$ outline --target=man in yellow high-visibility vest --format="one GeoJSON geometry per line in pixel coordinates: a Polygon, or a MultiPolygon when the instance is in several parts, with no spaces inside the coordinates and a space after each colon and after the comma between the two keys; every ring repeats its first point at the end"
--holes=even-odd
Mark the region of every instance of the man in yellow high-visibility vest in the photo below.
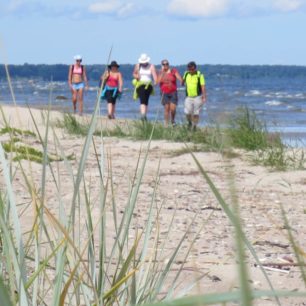
{"type": "Polygon", "coordinates": [[[197,70],[196,62],[192,61],[188,63],[187,68],[188,70],[184,73],[182,85],[186,85],[186,92],[185,105],[184,112],[185,112],[188,124],[188,128],[195,130],[197,125],[199,121],[200,112],[203,106],[206,101],[206,92],[205,79],[203,74],[197,70]]]}

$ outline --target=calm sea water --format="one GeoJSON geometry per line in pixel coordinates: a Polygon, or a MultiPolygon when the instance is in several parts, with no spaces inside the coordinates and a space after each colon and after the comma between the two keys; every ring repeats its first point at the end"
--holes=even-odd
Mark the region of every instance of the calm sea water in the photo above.
{"type": "MultiPolygon", "coordinates": [[[[223,124],[230,115],[240,107],[246,106],[250,109],[255,111],[259,119],[265,122],[269,130],[281,132],[284,139],[291,143],[297,141],[306,144],[306,77],[288,78],[284,77],[246,78],[231,78],[226,75],[218,75],[211,78],[206,77],[208,101],[201,117],[201,125],[218,123],[223,124]]],[[[54,108],[66,111],[72,111],[71,96],[68,86],[66,82],[48,82],[40,80],[13,80],[12,84],[16,100],[18,105],[28,105],[38,107],[45,107],[51,99],[54,108]],[[67,97],[67,100],[55,99],[59,96],[67,97]]],[[[135,119],[139,117],[139,102],[132,99],[133,90],[130,79],[124,81],[124,92],[117,104],[116,114],[118,118],[128,118],[135,119]]],[[[155,94],[150,100],[148,116],[150,120],[156,119],[163,121],[163,110],[160,104],[160,91],[156,87],[155,94]]],[[[93,112],[98,90],[97,82],[91,80],[89,90],[85,93],[84,102],[84,111],[89,114],[93,112]]],[[[6,81],[1,81],[0,86],[0,103],[11,104],[12,98],[6,81]]],[[[179,102],[177,114],[177,122],[183,122],[184,118],[183,108],[184,94],[184,88],[179,88],[179,102]]],[[[101,115],[106,115],[106,103],[102,100],[101,107],[101,115]]]]}

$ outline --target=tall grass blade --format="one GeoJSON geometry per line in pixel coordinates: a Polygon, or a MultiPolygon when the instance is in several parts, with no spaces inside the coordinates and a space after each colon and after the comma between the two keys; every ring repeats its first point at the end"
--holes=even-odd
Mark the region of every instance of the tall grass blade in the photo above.
{"type": "MultiPolygon", "coordinates": [[[[224,304],[233,302],[236,304],[238,304],[240,300],[241,294],[240,290],[238,290],[233,292],[217,293],[203,295],[197,296],[192,296],[186,297],[179,299],[170,301],[166,301],[154,303],[149,303],[143,305],[145,306],[183,306],[206,305],[214,305],[222,303],[224,304]]],[[[255,299],[273,297],[278,299],[282,297],[306,297],[306,292],[281,291],[257,291],[253,290],[252,293],[252,298],[255,299]]]]}
{"type": "Polygon", "coordinates": [[[286,213],[282,204],[280,202],[280,206],[282,214],[283,219],[285,224],[285,228],[287,229],[288,235],[289,240],[294,252],[298,265],[300,269],[301,275],[305,286],[306,288],[306,280],[305,265],[305,261],[304,263],[303,258],[301,255],[301,250],[296,242],[291,229],[286,213]]]}
{"type": "MultiPolygon", "coordinates": [[[[5,236],[10,247],[10,251],[11,255],[15,255],[19,257],[14,259],[14,268],[16,276],[16,284],[18,284],[19,299],[21,304],[27,306],[28,304],[28,299],[25,287],[26,280],[25,261],[24,247],[23,244],[19,219],[13,188],[11,183],[9,171],[8,166],[6,162],[5,156],[2,144],[0,144],[0,161],[2,165],[4,179],[7,190],[9,207],[8,211],[12,210],[13,227],[14,231],[15,239],[11,240],[12,238],[7,231],[7,233],[5,236]],[[17,255],[14,248],[15,243],[16,238],[16,245],[17,255]]],[[[1,222],[4,230],[4,221],[1,216],[1,222]]],[[[9,222],[9,220],[6,221],[9,222]]]]}
{"type": "MultiPolygon", "coordinates": [[[[229,219],[234,226],[237,232],[237,233],[241,238],[249,250],[259,266],[269,285],[272,291],[274,291],[273,285],[272,284],[266,272],[263,268],[261,263],[256,253],[256,252],[247,238],[244,233],[237,218],[230,209],[228,205],[225,201],[217,188],[210,178],[207,173],[202,166],[199,161],[194,154],[195,153],[190,152],[191,155],[202,175],[205,179],[210,188],[218,201],[218,202],[229,219]]],[[[278,305],[280,306],[280,302],[276,295],[275,299],[278,305]]]]}
{"type": "Polygon", "coordinates": [[[9,306],[13,306],[13,305],[10,299],[7,288],[6,287],[4,284],[4,283],[1,276],[0,277],[0,297],[1,305],[9,306]]]}

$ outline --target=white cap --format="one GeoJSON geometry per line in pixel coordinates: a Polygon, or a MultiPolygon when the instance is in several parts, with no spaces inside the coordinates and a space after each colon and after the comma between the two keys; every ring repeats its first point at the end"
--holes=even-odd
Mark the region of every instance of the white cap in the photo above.
{"type": "Polygon", "coordinates": [[[82,56],[80,55],[75,55],[74,58],[74,60],[82,60],[82,56]]]}
{"type": "Polygon", "coordinates": [[[150,58],[147,54],[143,53],[138,60],[139,63],[141,64],[148,63],[150,62],[150,58]]]}

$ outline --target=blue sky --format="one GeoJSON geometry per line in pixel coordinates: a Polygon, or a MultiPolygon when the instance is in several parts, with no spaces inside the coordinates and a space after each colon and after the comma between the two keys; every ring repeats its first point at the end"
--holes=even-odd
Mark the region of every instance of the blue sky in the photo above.
{"type": "Polygon", "coordinates": [[[305,38],[306,20],[306,0],[154,0],[150,1],[132,0],[84,0],[80,1],[64,0],[0,0],[0,63],[21,64],[26,63],[41,64],[72,63],[74,54],[82,54],[85,64],[106,64],[111,45],[113,48],[111,59],[115,59],[120,63],[135,63],[141,53],[148,53],[154,63],[158,64],[163,58],[168,58],[172,64],[184,64],[193,59],[200,64],[263,64],[306,65],[306,42],[305,38]]]}

